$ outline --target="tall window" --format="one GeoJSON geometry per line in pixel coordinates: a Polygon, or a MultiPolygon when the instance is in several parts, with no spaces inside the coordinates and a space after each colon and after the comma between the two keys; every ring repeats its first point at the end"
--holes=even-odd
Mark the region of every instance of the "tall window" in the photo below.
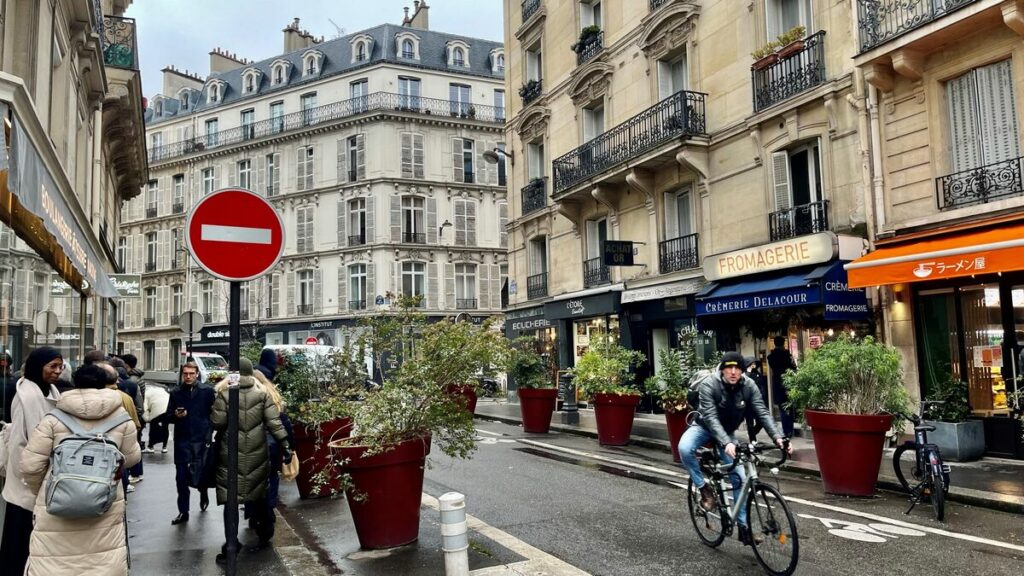
{"type": "Polygon", "coordinates": [[[317,105],[317,95],[314,91],[314,93],[305,94],[301,96],[301,107],[304,125],[310,125],[315,121],[313,109],[315,109],[317,105]]]}
{"type": "Polygon", "coordinates": [[[544,146],[543,141],[539,140],[538,141],[527,144],[527,163],[528,176],[530,180],[543,177],[545,173],[544,146]]]}
{"type": "Polygon", "coordinates": [[[456,138],[452,140],[454,180],[458,182],[463,182],[470,183],[474,182],[474,141],[470,139],[460,138],[456,138]]]}
{"type": "Polygon", "coordinates": [[[146,327],[151,327],[155,325],[156,311],[157,303],[156,288],[145,288],[145,323],[146,327]]]}
{"type": "Polygon", "coordinates": [[[601,27],[602,23],[601,4],[600,0],[585,0],[580,3],[581,27],[596,26],[601,27]]]}
{"type": "MultiPolygon", "coordinates": [[[[505,186],[507,183],[507,167],[506,165],[507,157],[503,154],[498,153],[497,169],[498,183],[499,186],[505,186]]],[[[505,143],[498,143],[497,148],[502,151],[505,151],[505,143]]]]}
{"type": "Polygon", "coordinates": [[[453,53],[453,64],[456,66],[465,67],[465,53],[463,49],[459,47],[455,47],[453,53]]]}
{"type": "Polygon", "coordinates": [[[410,297],[418,296],[425,297],[425,264],[418,262],[402,262],[402,292],[403,296],[410,297]]]}
{"type": "Polygon", "coordinates": [[[152,272],[156,270],[157,256],[157,232],[151,232],[146,234],[145,238],[146,246],[146,272],[152,272]]]}
{"type": "Polygon", "coordinates": [[[686,187],[678,191],[665,193],[665,218],[666,240],[678,238],[692,234],[694,230],[694,224],[692,194],[690,188],[686,187]]]}
{"type": "Polygon", "coordinates": [[[503,74],[505,67],[505,58],[504,54],[498,54],[496,58],[496,71],[503,74]]]}
{"type": "Polygon", "coordinates": [[[766,27],[768,40],[774,40],[780,35],[796,26],[803,26],[809,31],[813,29],[812,20],[812,0],[766,0],[766,27]]]}
{"type": "Polygon", "coordinates": [[[158,204],[159,204],[158,185],[158,180],[152,180],[148,182],[146,194],[146,218],[153,218],[157,216],[158,204]]]}
{"type": "Polygon", "coordinates": [[[426,243],[425,225],[424,216],[424,199],[419,197],[402,197],[402,218],[403,242],[408,243],[417,243],[421,244],[426,243]]]}
{"type": "Polygon", "coordinates": [[[784,151],[773,153],[773,176],[774,194],[776,210],[783,210],[816,202],[821,199],[821,175],[818,142],[811,143],[784,151]]]}
{"type": "Polygon", "coordinates": [[[179,284],[177,285],[173,285],[171,289],[172,296],[171,309],[171,323],[176,322],[178,317],[183,313],[183,286],[179,284]]]}
{"type": "Polygon", "coordinates": [[[182,339],[170,339],[169,358],[169,365],[171,369],[177,370],[181,363],[181,351],[182,339]]]}
{"type": "Polygon", "coordinates": [[[349,171],[348,178],[349,182],[354,182],[365,176],[365,169],[363,159],[360,154],[360,144],[364,135],[354,135],[346,139],[347,156],[349,171]]]}
{"type": "Polygon", "coordinates": [[[419,78],[399,77],[399,106],[403,108],[416,110],[420,109],[421,83],[419,78]]]}
{"type": "MultiPolygon", "coordinates": [[[[952,172],[960,172],[1015,159],[1021,156],[1011,59],[989,65],[975,69],[948,82],[946,86],[950,129],[952,172]]],[[[993,167],[993,173],[1001,168],[993,167]]]]}
{"type": "Polygon", "coordinates": [[[471,90],[470,86],[458,84],[450,84],[449,98],[450,104],[450,110],[453,116],[458,115],[464,117],[468,116],[471,105],[471,90]]]}
{"type": "Polygon", "coordinates": [[[365,61],[367,58],[367,51],[365,42],[359,42],[357,45],[357,52],[356,61],[365,61]]]}
{"type": "Polygon", "coordinates": [[[297,150],[296,169],[296,189],[300,191],[312,189],[314,184],[314,147],[310,145],[298,148],[297,150]]]}
{"type": "Polygon", "coordinates": [[[494,104],[496,121],[504,121],[505,117],[505,90],[494,90],[494,104]]]}
{"type": "Polygon", "coordinates": [[[424,162],[423,139],[423,134],[403,132],[401,136],[401,174],[403,178],[411,178],[420,179],[424,178],[424,162]]]}
{"type": "Polygon", "coordinates": [[[507,227],[509,219],[508,214],[508,202],[498,202],[499,220],[499,247],[507,247],[507,227]]]}
{"type": "Polygon", "coordinates": [[[455,244],[462,246],[472,246],[476,245],[476,211],[477,206],[475,201],[463,199],[455,199],[453,203],[454,212],[455,244]]]}
{"type": "Polygon", "coordinates": [[[686,56],[685,53],[668,59],[658,61],[658,78],[659,100],[662,100],[680,91],[687,89],[686,74],[686,56]]]}
{"type": "Polygon", "coordinates": [[[476,265],[472,264],[455,264],[455,270],[456,292],[456,307],[459,309],[475,309],[477,305],[476,265]]]}
{"type": "Polygon", "coordinates": [[[284,127],[284,104],[280,101],[270,103],[271,133],[278,133],[282,131],[284,127]]]}
{"type": "Polygon", "coordinates": [[[307,315],[312,313],[314,301],[314,296],[313,292],[314,284],[314,275],[312,270],[301,270],[296,273],[298,289],[297,293],[299,309],[299,314],[307,315]]]}
{"type": "Polygon", "coordinates": [[[184,174],[177,174],[173,176],[172,183],[172,211],[175,213],[182,213],[184,209],[184,174]]]}
{"type": "Polygon", "coordinates": [[[237,162],[237,183],[238,187],[248,190],[252,188],[252,179],[251,160],[247,159],[237,162]]]}
{"type": "Polygon", "coordinates": [[[146,370],[154,370],[156,367],[155,341],[149,340],[143,342],[143,361],[146,370]]]}
{"type": "Polygon", "coordinates": [[[583,115],[584,119],[583,126],[583,141],[587,142],[591,140],[604,132],[605,120],[605,110],[602,102],[583,109],[583,115]]]}
{"type": "Polygon", "coordinates": [[[254,129],[255,117],[254,110],[250,109],[240,112],[240,121],[244,139],[252,139],[255,135],[255,127],[254,129]]]}
{"type": "Polygon", "coordinates": [[[365,264],[355,264],[349,266],[349,309],[354,310],[361,310],[366,308],[367,292],[367,272],[365,264]]]}
{"type": "Polygon", "coordinates": [[[366,243],[366,198],[356,198],[348,202],[348,225],[350,237],[349,240],[349,245],[361,245],[366,243]]]}
{"type": "Polygon", "coordinates": [[[264,159],[265,164],[266,184],[266,194],[268,197],[275,196],[279,193],[280,185],[279,154],[273,153],[266,155],[264,159]]]}
{"type": "Polygon", "coordinates": [[[208,147],[214,147],[217,145],[218,119],[217,118],[206,120],[205,125],[206,143],[208,147]]]}
{"type": "Polygon", "coordinates": [[[201,171],[202,187],[204,196],[208,195],[214,191],[215,183],[215,168],[206,168],[201,171]]]}
{"type": "Polygon", "coordinates": [[[547,262],[546,237],[541,236],[534,238],[530,241],[529,258],[529,270],[531,275],[546,273],[548,269],[547,262]]]}
{"type": "MultiPolygon", "coordinates": [[[[357,113],[362,112],[367,110],[368,104],[367,100],[368,94],[368,79],[361,79],[350,83],[350,97],[352,100],[353,112],[357,113]]],[[[363,47],[363,43],[360,43],[360,47],[363,47]]]]}
{"type": "Polygon", "coordinates": [[[116,253],[118,268],[122,273],[126,271],[127,255],[127,238],[123,236],[118,239],[117,255],[116,253]]]}
{"type": "Polygon", "coordinates": [[[240,315],[242,319],[246,319],[250,318],[250,310],[249,306],[250,300],[250,282],[241,282],[239,287],[240,287],[239,293],[240,315]]]}
{"type": "Polygon", "coordinates": [[[415,58],[415,50],[414,45],[411,39],[406,39],[402,41],[402,58],[415,58]]]}
{"type": "Polygon", "coordinates": [[[526,50],[526,80],[529,81],[542,79],[542,55],[539,44],[534,48],[526,50]]]}
{"type": "Polygon", "coordinates": [[[213,289],[213,281],[204,281],[200,283],[200,300],[201,312],[209,319],[212,315],[215,303],[213,289]]]}
{"type": "Polygon", "coordinates": [[[306,252],[311,252],[314,248],[314,207],[309,205],[300,207],[296,211],[296,250],[301,253],[306,252]]]}

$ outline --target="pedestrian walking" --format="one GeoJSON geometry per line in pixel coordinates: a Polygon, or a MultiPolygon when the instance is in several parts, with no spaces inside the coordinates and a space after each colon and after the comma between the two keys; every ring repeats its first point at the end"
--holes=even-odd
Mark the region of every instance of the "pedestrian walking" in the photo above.
{"type": "MultiPolygon", "coordinates": [[[[268,511],[265,516],[261,516],[253,510],[259,503],[245,503],[245,518],[249,520],[250,528],[259,532],[258,522],[262,519],[267,519],[272,523],[276,522],[275,510],[279,501],[279,490],[284,453],[284,447],[268,432],[267,437],[270,468],[267,484],[266,504],[268,511]]],[[[262,372],[257,370],[253,375],[256,379],[256,387],[265,390],[277,408],[281,422],[287,434],[287,446],[295,446],[292,425],[284,409],[284,400],[275,384],[266,378],[262,372]]]]}
{"type": "Polygon", "coordinates": [[[2,494],[6,504],[2,538],[0,542],[0,576],[22,576],[29,554],[29,542],[33,527],[33,510],[36,494],[24,484],[21,469],[21,459],[30,435],[46,414],[56,406],[61,394],[55,385],[64,367],[63,358],[57,349],[50,347],[41,347],[31,352],[26,359],[22,378],[16,383],[16,393],[11,407],[12,423],[6,433],[8,452],[6,466],[7,475],[2,494]]]}
{"type": "MultiPolygon", "coordinates": [[[[269,545],[274,533],[274,519],[268,517],[272,512],[266,504],[267,482],[271,468],[267,444],[267,433],[283,446],[283,460],[290,463],[292,455],[286,432],[281,422],[278,408],[265,389],[257,387],[252,363],[247,359],[239,359],[238,461],[237,491],[239,503],[254,503],[253,511],[259,542],[251,549],[262,549],[269,545]]],[[[228,420],[228,387],[225,382],[217,393],[210,420],[220,439],[226,433],[228,420]]],[[[223,505],[227,503],[227,470],[228,450],[226,441],[219,441],[220,450],[216,478],[218,504],[223,505]]],[[[217,558],[218,562],[226,561],[226,543],[217,558]]],[[[228,512],[225,507],[225,521],[228,512]]]]}
{"type": "Polygon", "coordinates": [[[786,437],[793,437],[794,428],[792,408],[788,406],[789,401],[788,394],[783,383],[783,376],[788,370],[796,371],[797,367],[791,353],[784,346],[785,339],[780,336],[776,336],[773,341],[774,347],[767,357],[770,370],[773,402],[778,406],[782,422],[783,432],[786,437]]]}
{"type": "Polygon", "coordinates": [[[197,487],[200,495],[200,510],[205,511],[209,506],[208,490],[202,486],[202,477],[212,437],[210,415],[214,400],[214,390],[199,379],[199,369],[195,362],[187,362],[180,368],[180,385],[170,392],[166,414],[174,426],[174,461],[176,469],[176,482],[178,515],[171,521],[174,526],[188,521],[190,509],[190,487],[197,487]]]}
{"type": "Polygon", "coordinates": [[[273,382],[275,378],[277,370],[278,362],[277,352],[275,350],[268,348],[264,348],[261,352],[258,364],[255,368],[259,372],[269,381],[273,382]]]}
{"type": "MultiPolygon", "coordinates": [[[[30,549],[25,576],[57,576],[62,575],[85,576],[112,576],[128,574],[129,568],[125,512],[126,506],[124,492],[119,490],[110,508],[102,516],[91,518],[65,518],[48,513],[48,490],[40,489],[49,469],[51,454],[56,446],[72,434],[72,430],[52,413],[46,415],[30,436],[21,461],[21,471],[28,489],[37,495],[34,502],[35,528],[31,531],[30,549]]],[[[84,429],[88,429],[124,410],[120,393],[106,388],[107,373],[102,366],[92,365],[80,368],[74,376],[75,389],[61,396],[56,405],[59,410],[69,415],[84,429]]],[[[124,459],[121,471],[141,459],[134,422],[126,421],[106,432],[105,437],[115,444],[124,459]]]]}
{"type": "MultiPolygon", "coordinates": [[[[138,368],[138,360],[136,356],[132,354],[124,354],[119,357],[125,364],[129,380],[136,385],[138,392],[135,398],[137,409],[141,416],[145,411],[145,399],[147,387],[147,382],[144,377],[145,373],[138,368]]],[[[144,452],[146,447],[143,440],[143,431],[141,428],[138,432],[138,439],[141,447],[144,452]]],[[[142,429],[146,427],[149,421],[143,417],[141,421],[142,429]]]]}
{"type": "MultiPolygon", "coordinates": [[[[754,357],[745,357],[744,360],[746,376],[750,378],[756,385],[762,400],[766,405],[768,403],[767,386],[767,379],[763,373],[761,367],[761,361],[754,357]]],[[[746,425],[750,442],[756,442],[756,436],[764,429],[754,416],[753,412],[749,411],[745,413],[746,425]]]]}
{"type": "Polygon", "coordinates": [[[169,392],[163,384],[151,382],[146,384],[146,392],[144,396],[144,406],[143,419],[149,429],[148,442],[143,449],[144,453],[154,454],[157,444],[162,445],[161,452],[166,454],[168,450],[169,426],[170,420],[166,412],[169,401],[169,392]]]}

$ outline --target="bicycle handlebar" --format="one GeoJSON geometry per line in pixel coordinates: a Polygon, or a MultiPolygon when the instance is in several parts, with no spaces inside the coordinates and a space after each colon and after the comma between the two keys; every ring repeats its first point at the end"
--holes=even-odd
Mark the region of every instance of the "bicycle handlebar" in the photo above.
{"type": "Polygon", "coordinates": [[[775,468],[781,466],[788,458],[789,438],[784,438],[784,447],[780,448],[775,444],[764,444],[759,442],[738,444],[736,448],[736,456],[731,464],[718,465],[718,470],[723,473],[730,473],[737,467],[741,460],[753,459],[757,465],[765,462],[758,458],[758,454],[772,450],[780,450],[782,455],[781,459],[768,465],[769,468],[775,468]]]}

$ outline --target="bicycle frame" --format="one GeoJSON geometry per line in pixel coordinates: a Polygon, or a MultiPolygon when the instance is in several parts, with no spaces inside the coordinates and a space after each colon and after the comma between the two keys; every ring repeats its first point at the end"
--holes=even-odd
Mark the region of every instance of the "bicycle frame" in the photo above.
{"type": "MultiPolygon", "coordinates": [[[[736,458],[743,458],[742,462],[745,478],[734,501],[732,509],[728,506],[727,501],[728,496],[724,491],[720,491],[720,510],[724,511],[728,524],[724,527],[727,534],[731,534],[734,525],[742,506],[746,504],[747,499],[755,486],[759,481],[756,464],[752,456],[742,456],[738,453],[736,458]]],[[[730,477],[733,466],[722,464],[715,464],[713,472],[713,480],[729,479],[730,483],[729,493],[733,491],[730,477]]]]}

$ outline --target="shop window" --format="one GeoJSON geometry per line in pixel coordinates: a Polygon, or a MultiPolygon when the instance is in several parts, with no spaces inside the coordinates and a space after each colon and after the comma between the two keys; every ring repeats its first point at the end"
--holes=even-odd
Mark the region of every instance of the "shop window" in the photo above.
{"type": "Polygon", "coordinates": [[[978,68],[950,81],[946,84],[950,127],[950,149],[953,172],[959,172],[1010,160],[1020,157],[1019,133],[1015,105],[1015,92],[1010,59],[978,68]]]}

